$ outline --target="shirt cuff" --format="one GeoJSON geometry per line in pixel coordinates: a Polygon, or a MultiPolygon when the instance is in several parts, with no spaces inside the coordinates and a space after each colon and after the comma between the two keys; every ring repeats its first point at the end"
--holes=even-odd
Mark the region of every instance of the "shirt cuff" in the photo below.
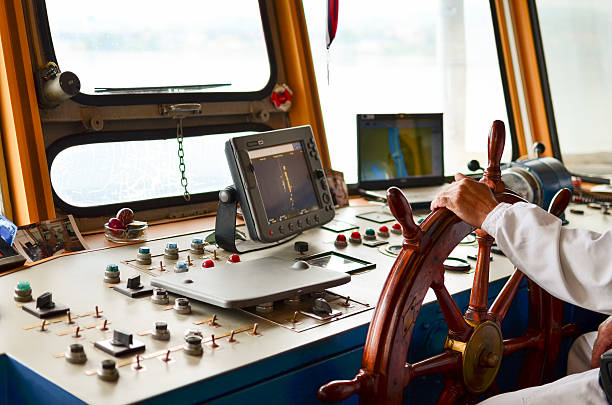
{"type": "Polygon", "coordinates": [[[483,222],[480,228],[490,235],[494,237],[501,221],[505,213],[512,205],[508,203],[499,203],[487,216],[483,222]]]}

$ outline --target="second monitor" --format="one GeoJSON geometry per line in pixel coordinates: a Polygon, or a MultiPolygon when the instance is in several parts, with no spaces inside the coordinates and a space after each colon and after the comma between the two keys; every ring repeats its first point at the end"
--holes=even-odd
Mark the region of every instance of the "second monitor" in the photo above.
{"type": "Polygon", "coordinates": [[[357,114],[358,156],[358,176],[360,188],[368,190],[383,189],[392,186],[404,187],[434,185],[442,184],[444,180],[443,153],[443,140],[442,114],[357,114]]]}

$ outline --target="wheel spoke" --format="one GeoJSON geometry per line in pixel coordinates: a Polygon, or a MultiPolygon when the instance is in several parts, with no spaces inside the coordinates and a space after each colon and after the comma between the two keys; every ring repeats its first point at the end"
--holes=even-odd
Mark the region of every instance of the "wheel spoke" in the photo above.
{"type": "Polygon", "coordinates": [[[477,229],[476,234],[479,247],[477,260],[472,289],[468,308],[466,315],[466,319],[479,323],[485,321],[487,317],[488,291],[489,275],[490,257],[491,247],[494,239],[485,232],[477,229]]]}
{"type": "Polygon", "coordinates": [[[451,405],[455,404],[458,399],[464,394],[464,390],[462,385],[460,382],[449,379],[445,379],[444,383],[445,385],[435,405],[451,405]]]}
{"type": "Polygon", "coordinates": [[[503,341],[504,347],[504,356],[526,348],[535,348],[539,346],[544,338],[544,335],[541,331],[536,333],[528,333],[520,337],[507,339],[503,341]]]}
{"type": "Polygon", "coordinates": [[[525,276],[521,271],[515,268],[515,271],[509,280],[508,280],[492,305],[489,313],[489,317],[501,325],[519,289],[521,283],[525,276]]]}
{"type": "Polygon", "coordinates": [[[431,286],[437,298],[437,300],[450,332],[456,339],[462,340],[467,338],[471,327],[467,323],[463,317],[458,307],[443,283],[433,282],[431,286]]]}
{"type": "Polygon", "coordinates": [[[414,377],[438,373],[445,373],[456,369],[459,365],[462,358],[460,353],[449,350],[422,361],[412,364],[406,362],[403,380],[404,388],[414,377]]]}

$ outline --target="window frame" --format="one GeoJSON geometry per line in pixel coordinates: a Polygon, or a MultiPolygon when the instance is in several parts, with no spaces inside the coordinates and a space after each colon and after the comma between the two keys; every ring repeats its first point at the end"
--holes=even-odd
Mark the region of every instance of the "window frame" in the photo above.
{"type": "MultiPolygon", "coordinates": [[[[70,204],[60,198],[51,181],[51,188],[55,205],[63,211],[72,214],[76,217],[91,217],[113,215],[119,209],[126,206],[138,211],[157,209],[161,207],[167,207],[182,206],[201,203],[218,201],[218,190],[207,192],[191,194],[190,200],[186,202],[182,195],[143,200],[127,201],[119,203],[99,205],[88,207],[81,207],[70,204]]],[[[71,147],[92,144],[100,144],[114,142],[159,140],[176,138],[176,128],[164,129],[127,131],[85,132],[60,139],[50,145],[46,148],[47,162],[49,174],[54,160],[62,151],[71,147]]],[[[211,126],[184,127],[184,138],[251,131],[263,132],[274,129],[267,125],[259,123],[244,123],[240,124],[223,124],[211,126]]]]}
{"type": "Polygon", "coordinates": [[[542,37],[536,4],[535,0],[527,0],[530,21],[532,30],[532,34],[540,80],[541,88],[549,131],[549,138],[553,157],[563,162],[561,152],[556,123],[549,80],[548,76],[543,44],[542,37]]]}
{"type": "Polygon", "coordinates": [[[512,101],[508,78],[508,74],[505,63],[499,22],[497,18],[498,15],[497,10],[496,0],[489,0],[490,8],[496,47],[504,97],[506,107],[508,123],[508,129],[510,133],[511,147],[511,160],[516,162],[520,157],[520,149],[517,137],[516,125],[514,117],[514,112],[512,106],[512,101]]]}
{"type": "MultiPolygon", "coordinates": [[[[92,106],[108,106],[160,104],[211,102],[248,101],[260,100],[271,94],[278,78],[278,69],[270,23],[270,18],[266,4],[266,0],[258,0],[262,24],[270,68],[270,77],[266,85],[260,90],[249,92],[204,92],[174,93],[170,94],[164,93],[126,94],[105,94],[93,95],[80,92],[72,98],[76,103],[92,106]]],[[[47,60],[58,64],[53,44],[46,6],[46,0],[37,0],[35,4],[35,11],[39,29],[42,50],[47,60]]]]}

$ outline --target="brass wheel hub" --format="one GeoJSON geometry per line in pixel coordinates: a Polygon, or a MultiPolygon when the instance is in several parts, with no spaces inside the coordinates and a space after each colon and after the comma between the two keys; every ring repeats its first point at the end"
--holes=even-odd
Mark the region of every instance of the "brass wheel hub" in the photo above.
{"type": "Polygon", "coordinates": [[[463,363],[463,378],[465,386],[470,393],[479,394],[485,391],[493,382],[499,370],[503,353],[503,343],[501,331],[498,325],[494,322],[490,321],[486,321],[476,326],[468,342],[461,342],[448,338],[445,347],[462,353],[463,363]]]}

